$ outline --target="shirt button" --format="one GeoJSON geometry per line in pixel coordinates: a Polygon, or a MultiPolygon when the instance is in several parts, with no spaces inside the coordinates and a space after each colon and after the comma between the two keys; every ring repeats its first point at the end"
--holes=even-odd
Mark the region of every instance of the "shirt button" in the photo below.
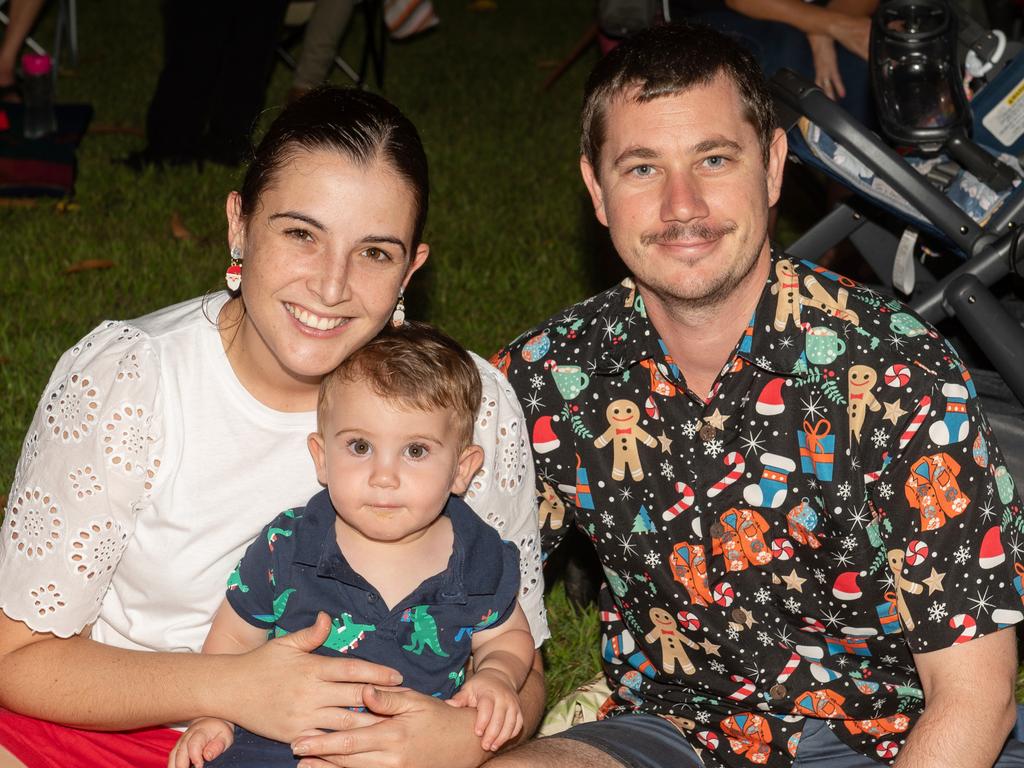
{"type": "Polygon", "coordinates": [[[699,435],[702,441],[708,442],[716,438],[716,430],[714,426],[710,424],[704,424],[699,431],[699,435]]]}
{"type": "Polygon", "coordinates": [[[744,610],[740,608],[734,608],[731,613],[733,620],[739,623],[743,623],[746,618],[746,614],[744,610]]]}
{"type": "Polygon", "coordinates": [[[710,526],[710,533],[712,537],[716,538],[720,538],[724,532],[724,527],[719,523],[715,523],[710,526]]]}
{"type": "Polygon", "coordinates": [[[370,592],[367,596],[367,602],[372,603],[376,602],[377,598],[376,594],[370,592]]]}
{"type": "Polygon", "coordinates": [[[769,694],[773,700],[780,700],[785,698],[788,692],[787,688],[781,684],[777,684],[770,687],[769,694]]]}

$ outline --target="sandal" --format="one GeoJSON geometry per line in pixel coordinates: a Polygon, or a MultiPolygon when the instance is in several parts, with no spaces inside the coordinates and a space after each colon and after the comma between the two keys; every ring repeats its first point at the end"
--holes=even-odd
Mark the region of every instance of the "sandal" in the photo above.
{"type": "Polygon", "coordinates": [[[23,101],[21,89],[17,81],[7,85],[0,85],[0,103],[20,103],[23,101]]]}

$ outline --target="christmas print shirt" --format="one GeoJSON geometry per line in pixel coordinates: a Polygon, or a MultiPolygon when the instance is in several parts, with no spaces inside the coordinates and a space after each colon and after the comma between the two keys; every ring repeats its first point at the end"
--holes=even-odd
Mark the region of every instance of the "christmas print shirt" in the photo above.
{"type": "Polygon", "coordinates": [[[668,717],[711,766],[791,766],[806,717],[829,719],[840,739],[877,762],[892,763],[925,705],[912,654],[943,649],[1022,621],[1024,529],[1020,501],[975,394],[970,375],[946,341],[901,304],[812,264],[776,255],[759,305],[706,401],[687,389],[630,280],[566,310],[516,340],[491,360],[509,377],[523,405],[535,454],[544,549],[549,552],[573,522],[591,538],[607,577],[601,593],[602,655],[612,694],[600,716],[639,711],[668,717]]]}

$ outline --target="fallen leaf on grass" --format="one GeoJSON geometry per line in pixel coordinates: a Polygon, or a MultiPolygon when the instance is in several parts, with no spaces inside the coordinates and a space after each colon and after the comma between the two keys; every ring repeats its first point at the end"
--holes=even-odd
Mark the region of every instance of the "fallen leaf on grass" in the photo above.
{"type": "Polygon", "coordinates": [[[57,213],[73,213],[80,210],[80,204],[66,199],[58,201],[55,205],[55,209],[57,213]]]}
{"type": "Polygon", "coordinates": [[[5,207],[28,208],[35,207],[37,203],[36,199],[30,198],[0,198],[0,207],[5,207]]]}
{"type": "Polygon", "coordinates": [[[2,365],[6,364],[10,362],[10,358],[6,356],[0,356],[0,365],[2,365]]]}
{"type": "Polygon", "coordinates": [[[116,266],[113,261],[108,259],[87,259],[72,264],[65,268],[65,274],[71,274],[84,271],[106,269],[116,266]]]}
{"type": "Polygon", "coordinates": [[[180,240],[190,240],[194,238],[193,233],[185,226],[179,213],[177,212],[172,212],[170,224],[171,233],[174,238],[180,240]]]}

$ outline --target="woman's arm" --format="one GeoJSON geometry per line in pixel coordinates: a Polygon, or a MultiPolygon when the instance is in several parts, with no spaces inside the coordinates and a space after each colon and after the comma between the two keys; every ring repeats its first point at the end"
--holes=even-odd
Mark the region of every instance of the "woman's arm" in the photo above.
{"type": "Polygon", "coordinates": [[[400,683],[400,676],[385,667],[354,659],[327,658],[310,653],[326,640],[330,627],[325,615],[312,627],[269,642],[257,649],[237,656],[133,651],[116,648],[80,637],[62,638],[32,631],[24,623],[0,616],[0,706],[28,715],[74,726],[99,730],[120,730],[188,720],[204,715],[224,718],[266,737],[286,742],[313,728],[332,729],[355,727],[377,720],[343,708],[361,705],[363,683],[390,686],[400,683]]]}
{"type": "Polygon", "coordinates": [[[807,34],[827,35],[863,59],[867,59],[870,34],[870,18],[845,12],[831,5],[823,7],[797,0],[726,0],[727,8],[751,18],[785,23],[807,34]]]}

